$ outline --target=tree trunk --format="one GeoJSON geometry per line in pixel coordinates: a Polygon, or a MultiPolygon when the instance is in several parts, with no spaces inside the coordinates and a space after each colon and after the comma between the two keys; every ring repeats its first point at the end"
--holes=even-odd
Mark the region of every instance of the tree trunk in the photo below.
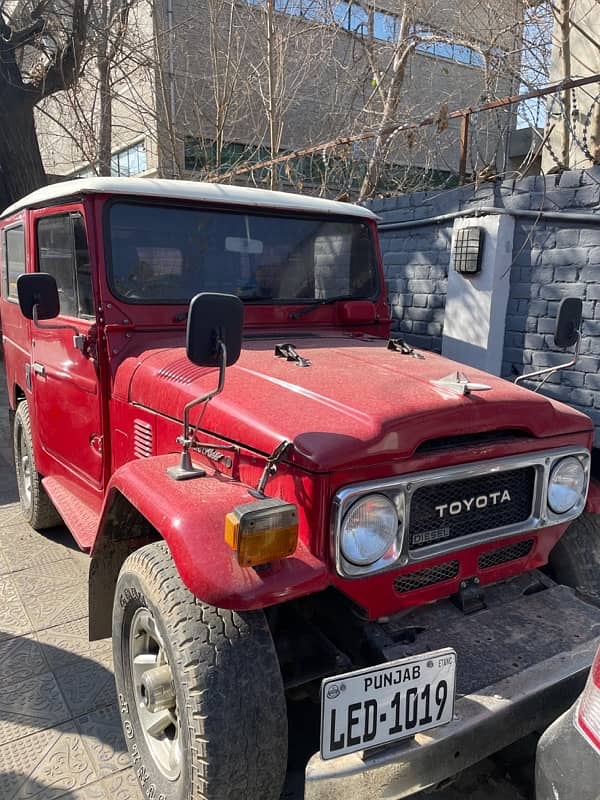
{"type": "MultiPolygon", "coordinates": [[[[276,66],[276,47],[275,10],[274,0],[267,0],[267,16],[266,20],[267,30],[267,54],[268,76],[268,92],[267,113],[269,129],[270,158],[275,158],[278,154],[278,132],[279,128],[278,111],[278,78],[276,66]]],[[[270,182],[269,187],[272,191],[278,188],[279,180],[278,165],[271,165],[270,170],[270,182]]]]}
{"type": "Polygon", "coordinates": [[[406,62],[415,45],[408,42],[407,35],[410,29],[407,13],[407,7],[405,3],[402,13],[398,37],[395,46],[395,50],[391,72],[392,78],[385,97],[379,131],[376,138],[359,194],[360,201],[370,198],[375,194],[380,177],[382,166],[388,153],[391,140],[393,126],[400,103],[406,68],[406,62]]]}
{"type": "Polygon", "coordinates": [[[17,107],[0,113],[0,168],[1,172],[0,189],[0,206],[4,208],[34,190],[48,183],[40,152],[35,126],[33,106],[26,102],[17,107]]]}
{"type": "MultiPolygon", "coordinates": [[[[559,25],[561,41],[561,77],[564,81],[571,77],[570,27],[570,0],[561,0],[560,9],[559,25]]],[[[563,168],[568,170],[570,162],[570,153],[571,141],[569,124],[571,115],[571,91],[568,89],[563,91],[562,95],[563,105],[563,114],[561,128],[561,141],[560,158],[563,168]]]]}
{"type": "Polygon", "coordinates": [[[110,65],[108,61],[99,59],[98,69],[99,71],[99,88],[100,108],[98,154],[98,164],[97,169],[98,175],[102,176],[111,177],[112,129],[112,99],[110,65]]]}

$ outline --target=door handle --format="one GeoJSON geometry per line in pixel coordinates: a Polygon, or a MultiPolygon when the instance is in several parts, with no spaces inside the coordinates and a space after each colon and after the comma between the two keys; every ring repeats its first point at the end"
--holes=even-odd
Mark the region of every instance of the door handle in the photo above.
{"type": "Polygon", "coordinates": [[[34,362],[33,365],[33,369],[36,374],[42,376],[40,377],[45,377],[46,373],[45,367],[41,364],[34,362]]]}

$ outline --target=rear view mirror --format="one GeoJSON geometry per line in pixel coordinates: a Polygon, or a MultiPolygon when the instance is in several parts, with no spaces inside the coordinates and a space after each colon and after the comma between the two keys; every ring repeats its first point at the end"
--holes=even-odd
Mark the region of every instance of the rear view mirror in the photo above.
{"type": "Polygon", "coordinates": [[[582,302],[580,298],[568,297],[562,300],[559,306],[557,317],[554,337],[555,345],[560,348],[567,348],[571,347],[578,341],[582,318],[582,302]]]}
{"type": "Polygon", "coordinates": [[[242,340],[243,316],[243,305],[239,298],[233,295],[214,293],[202,293],[195,296],[191,301],[188,314],[186,348],[188,357],[195,365],[215,367],[220,366],[221,356],[220,342],[226,347],[226,367],[236,363],[240,355],[242,340]]]}
{"type": "Polygon", "coordinates": [[[198,366],[219,367],[219,379],[216,387],[190,402],[184,408],[183,421],[183,436],[177,440],[182,446],[179,464],[167,468],[167,473],[175,480],[180,481],[206,476],[206,471],[194,465],[191,459],[190,452],[195,436],[195,429],[190,427],[190,411],[196,406],[208,402],[223,390],[226,367],[236,363],[240,355],[242,340],[243,318],[243,304],[237,296],[217,293],[200,293],[193,298],[189,307],[187,326],[186,353],[191,362],[198,366]]]}
{"type": "Polygon", "coordinates": [[[31,321],[34,317],[34,307],[37,307],[37,320],[46,320],[56,318],[60,312],[60,304],[57,285],[54,277],[46,273],[30,273],[20,275],[17,279],[17,292],[20,309],[23,315],[31,321]]]}

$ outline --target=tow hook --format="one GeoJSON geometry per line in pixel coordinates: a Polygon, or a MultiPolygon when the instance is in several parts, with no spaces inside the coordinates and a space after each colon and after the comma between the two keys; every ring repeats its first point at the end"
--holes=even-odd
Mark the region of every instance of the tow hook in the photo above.
{"type": "Polygon", "coordinates": [[[452,596],[452,602],[466,615],[468,615],[487,608],[482,589],[480,585],[480,579],[477,577],[461,580],[459,592],[452,596]]]}

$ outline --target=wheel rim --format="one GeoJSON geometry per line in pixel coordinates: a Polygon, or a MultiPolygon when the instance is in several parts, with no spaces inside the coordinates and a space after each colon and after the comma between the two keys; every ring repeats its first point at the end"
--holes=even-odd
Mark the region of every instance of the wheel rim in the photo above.
{"type": "Polygon", "coordinates": [[[163,641],[157,629],[153,614],[146,608],[139,608],[132,618],[131,628],[129,665],[137,712],[145,740],[151,755],[159,769],[167,779],[174,781],[180,776],[182,756],[181,743],[181,729],[176,700],[172,685],[172,678],[163,641]],[[152,677],[158,674],[167,675],[169,680],[160,682],[163,687],[170,683],[171,691],[161,695],[159,689],[160,702],[150,701],[148,686],[152,684],[152,677]]]}
{"type": "Polygon", "coordinates": [[[32,500],[32,485],[33,481],[31,461],[28,450],[24,431],[21,427],[19,438],[19,448],[18,459],[20,467],[20,471],[22,492],[22,498],[26,508],[30,508],[32,500]]]}

